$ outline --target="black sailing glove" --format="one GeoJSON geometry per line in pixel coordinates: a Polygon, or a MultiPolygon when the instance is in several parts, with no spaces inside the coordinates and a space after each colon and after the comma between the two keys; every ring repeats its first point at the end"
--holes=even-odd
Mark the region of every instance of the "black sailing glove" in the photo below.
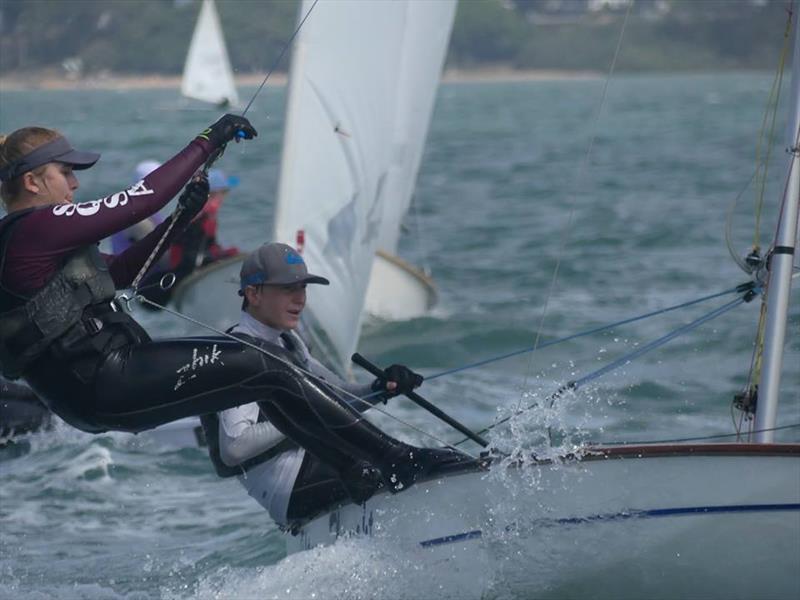
{"type": "Polygon", "coordinates": [[[383,391],[389,398],[400,394],[406,394],[411,392],[422,384],[424,379],[422,376],[403,365],[394,364],[384,370],[385,376],[377,379],[372,385],[372,389],[376,391],[383,391]],[[388,389],[387,384],[394,382],[397,386],[393,389],[388,389]]]}
{"type": "Polygon", "coordinates": [[[209,183],[207,178],[201,175],[194,178],[187,184],[179,198],[178,203],[182,210],[181,211],[179,220],[182,225],[188,224],[194,217],[198,215],[205,205],[208,199],[209,193],[209,183]]]}
{"type": "Polygon", "coordinates": [[[219,120],[199,134],[197,138],[208,140],[215,149],[220,148],[233,139],[237,138],[237,133],[241,131],[244,139],[251,139],[257,136],[257,132],[246,118],[241,116],[230,114],[225,114],[219,120]]]}

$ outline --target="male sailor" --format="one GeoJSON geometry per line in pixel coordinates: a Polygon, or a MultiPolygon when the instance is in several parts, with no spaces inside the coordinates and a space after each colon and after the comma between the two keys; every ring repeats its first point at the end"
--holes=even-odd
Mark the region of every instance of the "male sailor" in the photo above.
{"type": "Polygon", "coordinates": [[[305,396],[299,393],[294,405],[283,415],[277,415],[263,402],[255,402],[203,417],[211,458],[220,477],[237,475],[250,495],[266,508],[277,523],[284,526],[306,519],[326,508],[349,499],[357,503],[363,502],[384,486],[391,492],[399,492],[421,476],[430,476],[443,469],[471,463],[470,458],[448,449],[414,448],[387,436],[359,414],[373,405],[399,393],[407,393],[420,385],[424,378],[402,365],[393,365],[386,370],[386,377],[365,385],[347,383],[310,356],[307,347],[295,332],[306,302],[306,285],[311,284],[329,285],[328,279],[309,273],[301,256],[292,247],[279,243],[267,243],[249,255],[241,267],[239,295],[244,296],[240,321],[230,332],[238,338],[258,345],[270,353],[278,353],[307,375],[311,386],[327,389],[349,413],[350,423],[332,414],[321,416],[325,437],[319,436],[318,426],[305,412],[317,412],[305,396]],[[294,422],[292,431],[276,421],[276,417],[294,422]],[[290,431],[294,440],[287,439],[285,431],[290,431]]]}

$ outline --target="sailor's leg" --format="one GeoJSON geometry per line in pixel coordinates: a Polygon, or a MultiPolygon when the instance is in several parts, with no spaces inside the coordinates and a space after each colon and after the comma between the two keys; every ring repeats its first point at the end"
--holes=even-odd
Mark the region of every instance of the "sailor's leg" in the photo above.
{"type": "Polygon", "coordinates": [[[328,387],[296,368],[281,349],[273,348],[266,354],[227,338],[206,337],[165,340],[124,348],[111,353],[97,373],[95,383],[97,394],[93,411],[93,419],[104,428],[137,432],[185,417],[215,412],[246,403],[267,399],[262,408],[273,423],[289,437],[344,474],[345,481],[350,474],[364,471],[358,461],[368,461],[375,465],[386,456],[398,456],[406,446],[386,435],[363,419],[362,415],[340,400],[328,387]]]}
{"type": "Polygon", "coordinates": [[[138,432],[186,417],[216,412],[238,405],[263,400],[262,407],[271,421],[289,437],[324,461],[336,462],[331,451],[355,459],[350,465],[333,465],[341,471],[358,473],[364,471],[358,461],[366,461],[381,470],[385,484],[393,491],[404,489],[418,477],[431,473],[442,464],[463,460],[463,455],[449,450],[414,448],[387,435],[338,398],[326,384],[305,374],[287,360],[288,355],[276,348],[265,354],[228,338],[207,337],[166,340],[125,347],[111,353],[97,369],[92,381],[85,389],[94,391],[94,399],[89,393],[76,400],[83,403],[82,411],[97,430],[105,429],[138,432]]]}
{"type": "MultiPolygon", "coordinates": [[[[328,473],[334,473],[339,482],[339,486],[344,488],[351,499],[356,503],[361,503],[367,500],[382,486],[381,475],[373,466],[373,462],[361,459],[356,454],[348,454],[343,451],[344,444],[337,438],[332,438],[329,432],[315,423],[315,418],[303,414],[302,410],[290,410],[291,416],[287,416],[280,408],[282,402],[261,402],[260,406],[272,424],[308,451],[305,460],[310,460],[313,456],[315,465],[320,462],[326,465],[328,473]]],[[[288,401],[288,405],[302,405],[295,398],[288,401]]],[[[313,468],[314,473],[318,473],[321,469],[313,468]]]]}
{"type": "Polygon", "coordinates": [[[107,429],[135,432],[146,430],[182,418],[216,412],[258,400],[263,394],[263,382],[271,371],[280,370],[280,362],[228,338],[205,337],[164,340],[123,347],[110,353],[98,368],[94,377],[95,396],[91,412],[96,422],[107,429]]]}
{"type": "Polygon", "coordinates": [[[325,463],[306,453],[292,491],[287,510],[287,521],[291,523],[310,518],[321,512],[347,500],[349,495],[342,483],[337,472],[325,463]]]}
{"type": "Polygon", "coordinates": [[[345,403],[341,402],[323,381],[297,377],[289,382],[285,389],[290,393],[271,394],[268,400],[260,403],[261,408],[275,425],[302,446],[310,449],[321,460],[327,462],[325,455],[313,451],[315,442],[322,442],[325,447],[338,449],[343,454],[359,458],[379,469],[386,487],[393,492],[401,491],[419,478],[431,476],[453,469],[480,467],[474,460],[458,452],[443,448],[417,448],[404,443],[386,434],[367,420],[364,416],[345,403]]]}

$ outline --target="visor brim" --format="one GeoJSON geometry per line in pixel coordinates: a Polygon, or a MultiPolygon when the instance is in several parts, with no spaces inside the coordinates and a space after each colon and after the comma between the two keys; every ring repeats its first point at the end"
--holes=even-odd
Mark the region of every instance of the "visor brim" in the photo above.
{"type": "MultiPolygon", "coordinates": [[[[251,286],[258,286],[262,285],[269,286],[283,286],[301,284],[312,284],[329,285],[330,281],[324,277],[308,274],[307,276],[300,278],[283,279],[268,281],[254,281],[246,283],[243,287],[251,286]]],[[[243,295],[243,288],[239,289],[239,295],[243,295]]]]}
{"type": "Polygon", "coordinates": [[[72,166],[74,170],[84,170],[93,166],[100,159],[100,153],[84,152],[76,150],[71,150],[62,156],[54,157],[53,161],[64,163],[72,166]]]}

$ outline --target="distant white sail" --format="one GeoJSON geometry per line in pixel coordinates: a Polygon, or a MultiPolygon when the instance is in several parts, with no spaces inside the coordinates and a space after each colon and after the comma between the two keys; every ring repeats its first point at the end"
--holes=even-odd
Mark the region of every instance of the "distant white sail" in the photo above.
{"type": "Polygon", "coordinates": [[[224,104],[237,105],[239,100],[218,14],[213,0],[204,0],[190,45],[183,73],[181,92],[184,96],[215,104],[224,104]]]}
{"type": "MultiPolygon", "coordinates": [[[[395,249],[400,223],[409,205],[455,9],[455,1],[434,2],[345,0],[334,2],[319,2],[296,38],[290,74],[286,122],[275,222],[275,239],[303,247],[302,252],[313,269],[331,279],[330,289],[309,296],[308,312],[313,331],[323,330],[325,351],[343,365],[355,349],[359,334],[366,291],[375,250],[385,244],[395,249]]],[[[313,2],[305,0],[299,15],[305,16],[313,2]]]]}

